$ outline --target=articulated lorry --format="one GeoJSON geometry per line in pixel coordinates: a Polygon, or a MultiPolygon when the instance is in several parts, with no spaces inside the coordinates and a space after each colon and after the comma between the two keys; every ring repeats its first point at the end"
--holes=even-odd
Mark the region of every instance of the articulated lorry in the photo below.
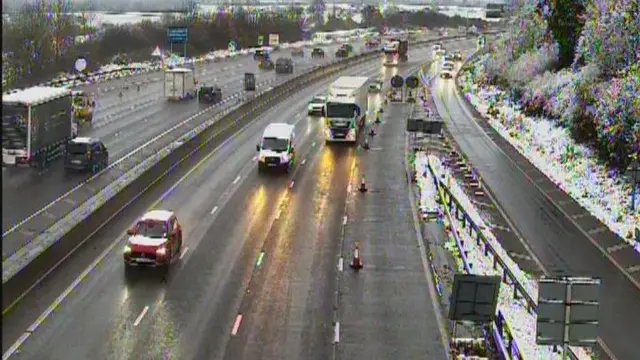
{"type": "Polygon", "coordinates": [[[359,132],[364,128],[368,107],[368,93],[369,79],[366,77],[342,76],[330,85],[324,111],[325,118],[324,131],[326,142],[349,142],[356,143],[359,132]]]}
{"type": "Polygon", "coordinates": [[[12,166],[23,165],[45,168],[49,162],[63,155],[65,146],[69,140],[77,136],[77,128],[73,122],[73,95],[70,89],[51,87],[33,87],[3,95],[2,116],[2,156],[3,164],[12,166]]]}

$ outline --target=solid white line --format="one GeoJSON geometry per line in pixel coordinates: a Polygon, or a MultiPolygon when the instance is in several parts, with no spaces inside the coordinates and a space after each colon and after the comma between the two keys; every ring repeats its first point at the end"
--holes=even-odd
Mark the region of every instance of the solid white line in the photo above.
{"type": "Polygon", "coordinates": [[[142,311],[136,319],[133,325],[135,327],[137,327],[143,319],[149,309],[149,306],[145,306],[142,311]]]}
{"type": "Polygon", "coordinates": [[[241,177],[239,174],[235,179],[232,184],[234,185],[238,183],[240,181],[241,177]]]}
{"type": "Polygon", "coordinates": [[[339,343],[340,337],[340,323],[338,322],[336,322],[334,329],[334,343],[339,343]]]}
{"type": "Polygon", "coordinates": [[[350,193],[351,193],[352,189],[351,184],[349,184],[347,188],[347,192],[350,193]]]}
{"type": "Polygon", "coordinates": [[[234,323],[231,333],[232,336],[234,336],[238,333],[241,323],[243,316],[242,314],[238,314],[234,323]]]}
{"type": "Polygon", "coordinates": [[[338,269],[341,273],[343,271],[344,267],[344,261],[343,257],[340,257],[338,261],[338,269]]]}
{"type": "Polygon", "coordinates": [[[19,337],[19,339],[3,354],[2,359],[5,360],[9,359],[10,357],[14,355],[19,348],[27,339],[30,335],[30,333],[26,332],[19,337]]]}
{"type": "Polygon", "coordinates": [[[292,180],[290,184],[289,183],[289,187],[290,189],[294,187],[295,181],[292,180]]]}
{"type": "Polygon", "coordinates": [[[278,210],[277,214],[276,212],[276,215],[275,219],[278,220],[280,218],[281,214],[281,210],[278,210]]]}
{"type": "Polygon", "coordinates": [[[211,211],[210,214],[212,215],[217,212],[218,208],[217,204],[211,211]]]}
{"type": "Polygon", "coordinates": [[[348,220],[348,218],[346,214],[343,218],[343,225],[346,225],[348,220]]]}
{"type": "Polygon", "coordinates": [[[179,259],[183,259],[185,255],[189,249],[188,247],[185,247],[182,251],[179,257],[179,259]]]}

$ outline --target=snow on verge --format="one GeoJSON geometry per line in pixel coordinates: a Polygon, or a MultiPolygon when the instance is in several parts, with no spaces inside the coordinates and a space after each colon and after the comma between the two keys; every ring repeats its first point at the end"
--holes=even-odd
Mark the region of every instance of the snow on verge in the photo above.
{"type": "MultiPolygon", "coordinates": [[[[531,314],[527,309],[527,305],[523,298],[514,299],[511,287],[503,283],[500,289],[498,310],[502,312],[515,339],[519,349],[525,359],[560,359],[562,355],[554,352],[550,346],[540,346],[535,343],[536,323],[535,314],[531,314]]],[[[453,195],[459,202],[474,223],[480,225],[485,223],[479,213],[448,168],[444,167],[436,156],[417,153],[415,164],[419,182],[434,181],[431,176],[424,177],[423,174],[431,175],[427,165],[430,163],[436,174],[446,184],[453,195]]],[[[471,270],[477,274],[503,276],[500,268],[494,269],[492,257],[484,255],[483,245],[478,246],[475,239],[471,237],[467,231],[460,231],[459,235],[464,242],[464,249],[468,262],[473,265],[471,270]]],[[[485,227],[482,232],[486,239],[516,278],[523,286],[532,299],[537,299],[538,283],[527,276],[507,254],[490,230],[485,227]]],[[[572,347],[572,351],[580,359],[591,359],[583,348],[572,347]]],[[[455,220],[452,228],[462,228],[462,222],[455,220]]],[[[430,187],[423,183],[419,188],[426,189],[430,187]]],[[[421,200],[434,193],[430,192],[430,194],[422,195],[421,200]]]]}
{"type": "MultiPolygon", "coordinates": [[[[633,245],[634,227],[640,225],[640,212],[633,214],[630,209],[632,186],[621,178],[610,175],[604,166],[597,164],[592,151],[586,147],[575,143],[567,130],[559,127],[549,120],[528,117],[521,113],[514,104],[507,100],[496,101],[496,97],[507,99],[507,94],[493,86],[485,87],[472,83],[467,73],[459,77],[463,87],[471,91],[463,94],[480,113],[485,114],[491,102],[502,114],[496,117],[486,116],[492,127],[534,165],[583,207],[626,241],[633,245]]],[[[640,196],[636,197],[636,209],[640,208],[640,196]]],[[[640,244],[635,243],[635,250],[640,252],[640,244]]]]}

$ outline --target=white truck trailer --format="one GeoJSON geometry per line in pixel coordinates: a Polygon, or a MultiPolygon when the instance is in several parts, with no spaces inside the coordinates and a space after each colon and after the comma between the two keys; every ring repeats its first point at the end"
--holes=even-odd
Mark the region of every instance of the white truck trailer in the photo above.
{"type": "Polygon", "coordinates": [[[73,112],[72,93],[71,89],[37,86],[2,95],[2,157],[3,165],[15,166],[20,165],[28,165],[43,168],[51,161],[62,155],[64,151],[64,147],[69,140],[77,135],[77,130],[73,123],[73,112]]]}
{"type": "Polygon", "coordinates": [[[368,85],[369,81],[368,77],[342,76],[330,85],[325,106],[325,138],[327,142],[356,142],[359,133],[364,127],[368,110],[368,85]]]}
{"type": "Polygon", "coordinates": [[[197,83],[192,69],[184,68],[174,68],[165,70],[164,93],[165,98],[170,101],[178,101],[195,99],[197,95],[197,83]]]}

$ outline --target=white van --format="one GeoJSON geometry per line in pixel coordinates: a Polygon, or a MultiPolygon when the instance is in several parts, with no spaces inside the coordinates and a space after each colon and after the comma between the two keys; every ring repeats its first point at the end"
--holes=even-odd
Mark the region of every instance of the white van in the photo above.
{"type": "Polygon", "coordinates": [[[294,147],[295,141],[294,125],[283,123],[273,123],[268,125],[264,132],[260,142],[256,148],[259,153],[258,160],[258,172],[268,169],[276,169],[289,171],[295,166],[295,151],[294,147]]]}

